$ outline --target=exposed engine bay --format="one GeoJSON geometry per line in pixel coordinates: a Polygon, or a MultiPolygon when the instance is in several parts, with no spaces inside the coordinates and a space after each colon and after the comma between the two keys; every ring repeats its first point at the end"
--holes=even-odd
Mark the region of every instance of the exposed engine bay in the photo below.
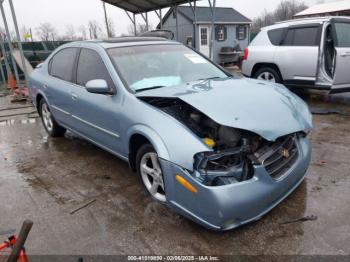
{"type": "MultiPolygon", "coordinates": [[[[138,97],[153,106],[158,108],[170,115],[183,124],[201,139],[212,151],[203,152],[197,153],[194,157],[194,174],[199,181],[208,186],[217,186],[241,182],[251,179],[254,174],[253,164],[262,164],[266,159],[271,158],[276,160],[280,160],[280,150],[285,150],[284,145],[287,145],[284,137],[275,142],[271,142],[254,133],[248,131],[225,126],[219,124],[180,99],[176,98],[142,97],[138,97]],[[279,156],[273,156],[277,152],[279,156]]],[[[290,135],[288,139],[292,139],[292,142],[288,142],[288,150],[292,150],[296,151],[296,147],[292,147],[295,135],[290,135]]],[[[278,172],[281,167],[285,168],[285,162],[283,167],[276,166],[278,172]]]]}

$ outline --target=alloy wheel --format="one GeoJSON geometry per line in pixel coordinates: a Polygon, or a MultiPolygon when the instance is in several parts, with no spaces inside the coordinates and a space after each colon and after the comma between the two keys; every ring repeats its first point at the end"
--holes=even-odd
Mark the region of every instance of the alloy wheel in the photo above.
{"type": "Polygon", "coordinates": [[[268,72],[262,72],[262,73],[258,75],[257,79],[266,81],[276,83],[276,79],[274,75],[272,73],[268,72]]]}
{"type": "Polygon", "coordinates": [[[156,199],[162,202],[166,201],[164,185],[162,171],[160,167],[157,154],[154,152],[148,152],[142,156],[140,163],[140,169],[141,177],[146,188],[151,195],[156,199]]]}
{"type": "Polygon", "coordinates": [[[43,121],[44,124],[46,129],[50,132],[52,132],[53,128],[53,123],[51,113],[46,103],[43,103],[41,109],[41,113],[43,121]]]}

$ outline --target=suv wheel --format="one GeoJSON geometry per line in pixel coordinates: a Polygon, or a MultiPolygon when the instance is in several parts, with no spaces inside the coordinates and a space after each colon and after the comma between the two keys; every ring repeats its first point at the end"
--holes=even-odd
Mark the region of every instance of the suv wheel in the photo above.
{"type": "Polygon", "coordinates": [[[154,149],[153,149],[152,145],[148,144],[144,144],[137,152],[136,160],[136,164],[137,172],[143,184],[150,195],[157,200],[161,202],[165,202],[166,200],[164,182],[163,177],[163,173],[159,163],[158,156],[154,149]]]}
{"type": "Polygon", "coordinates": [[[43,98],[40,102],[40,114],[44,127],[48,134],[52,137],[58,137],[63,136],[66,131],[66,129],[57,124],[57,123],[53,117],[53,116],[46,101],[43,98]]]}
{"type": "Polygon", "coordinates": [[[261,68],[255,73],[253,77],[259,80],[262,80],[275,83],[281,83],[282,81],[282,80],[279,74],[275,69],[268,67],[264,67],[262,68],[261,68]]]}

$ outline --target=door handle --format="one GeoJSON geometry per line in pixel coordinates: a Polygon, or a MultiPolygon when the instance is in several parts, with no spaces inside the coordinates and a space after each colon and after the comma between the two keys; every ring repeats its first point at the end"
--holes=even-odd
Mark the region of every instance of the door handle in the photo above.
{"type": "Polygon", "coordinates": [[[78,100],[78,96],[74,93],[71,94],[72,100],[76,100],[74,101],[78,100]]]}

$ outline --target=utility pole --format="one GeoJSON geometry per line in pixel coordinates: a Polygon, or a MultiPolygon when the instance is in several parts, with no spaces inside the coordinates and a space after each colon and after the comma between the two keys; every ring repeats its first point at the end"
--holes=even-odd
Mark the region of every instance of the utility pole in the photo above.
{"type": "Polygon", "coordinates": [[[28,76],[27,67],[25,61],[25,59],[21,41],[20,35],[18,27],[17,20],[16,16],[15,11],[12,0],[9,0],[10,7],[12,14],[16,35],[18,43],[19,53],[20,51],[20,57],[23,67],[23,71],[25,79],[26,85],[28,88],[29,86],[28,76]]]}
{"type": "Polygon", "coordinates": [[[109,26],[108,21],[106,9],[105,3],[106,2],[102,1],[104,11],[105,21],[107,33],[107,36],[108,38],[111,37],[109,26]]]}

